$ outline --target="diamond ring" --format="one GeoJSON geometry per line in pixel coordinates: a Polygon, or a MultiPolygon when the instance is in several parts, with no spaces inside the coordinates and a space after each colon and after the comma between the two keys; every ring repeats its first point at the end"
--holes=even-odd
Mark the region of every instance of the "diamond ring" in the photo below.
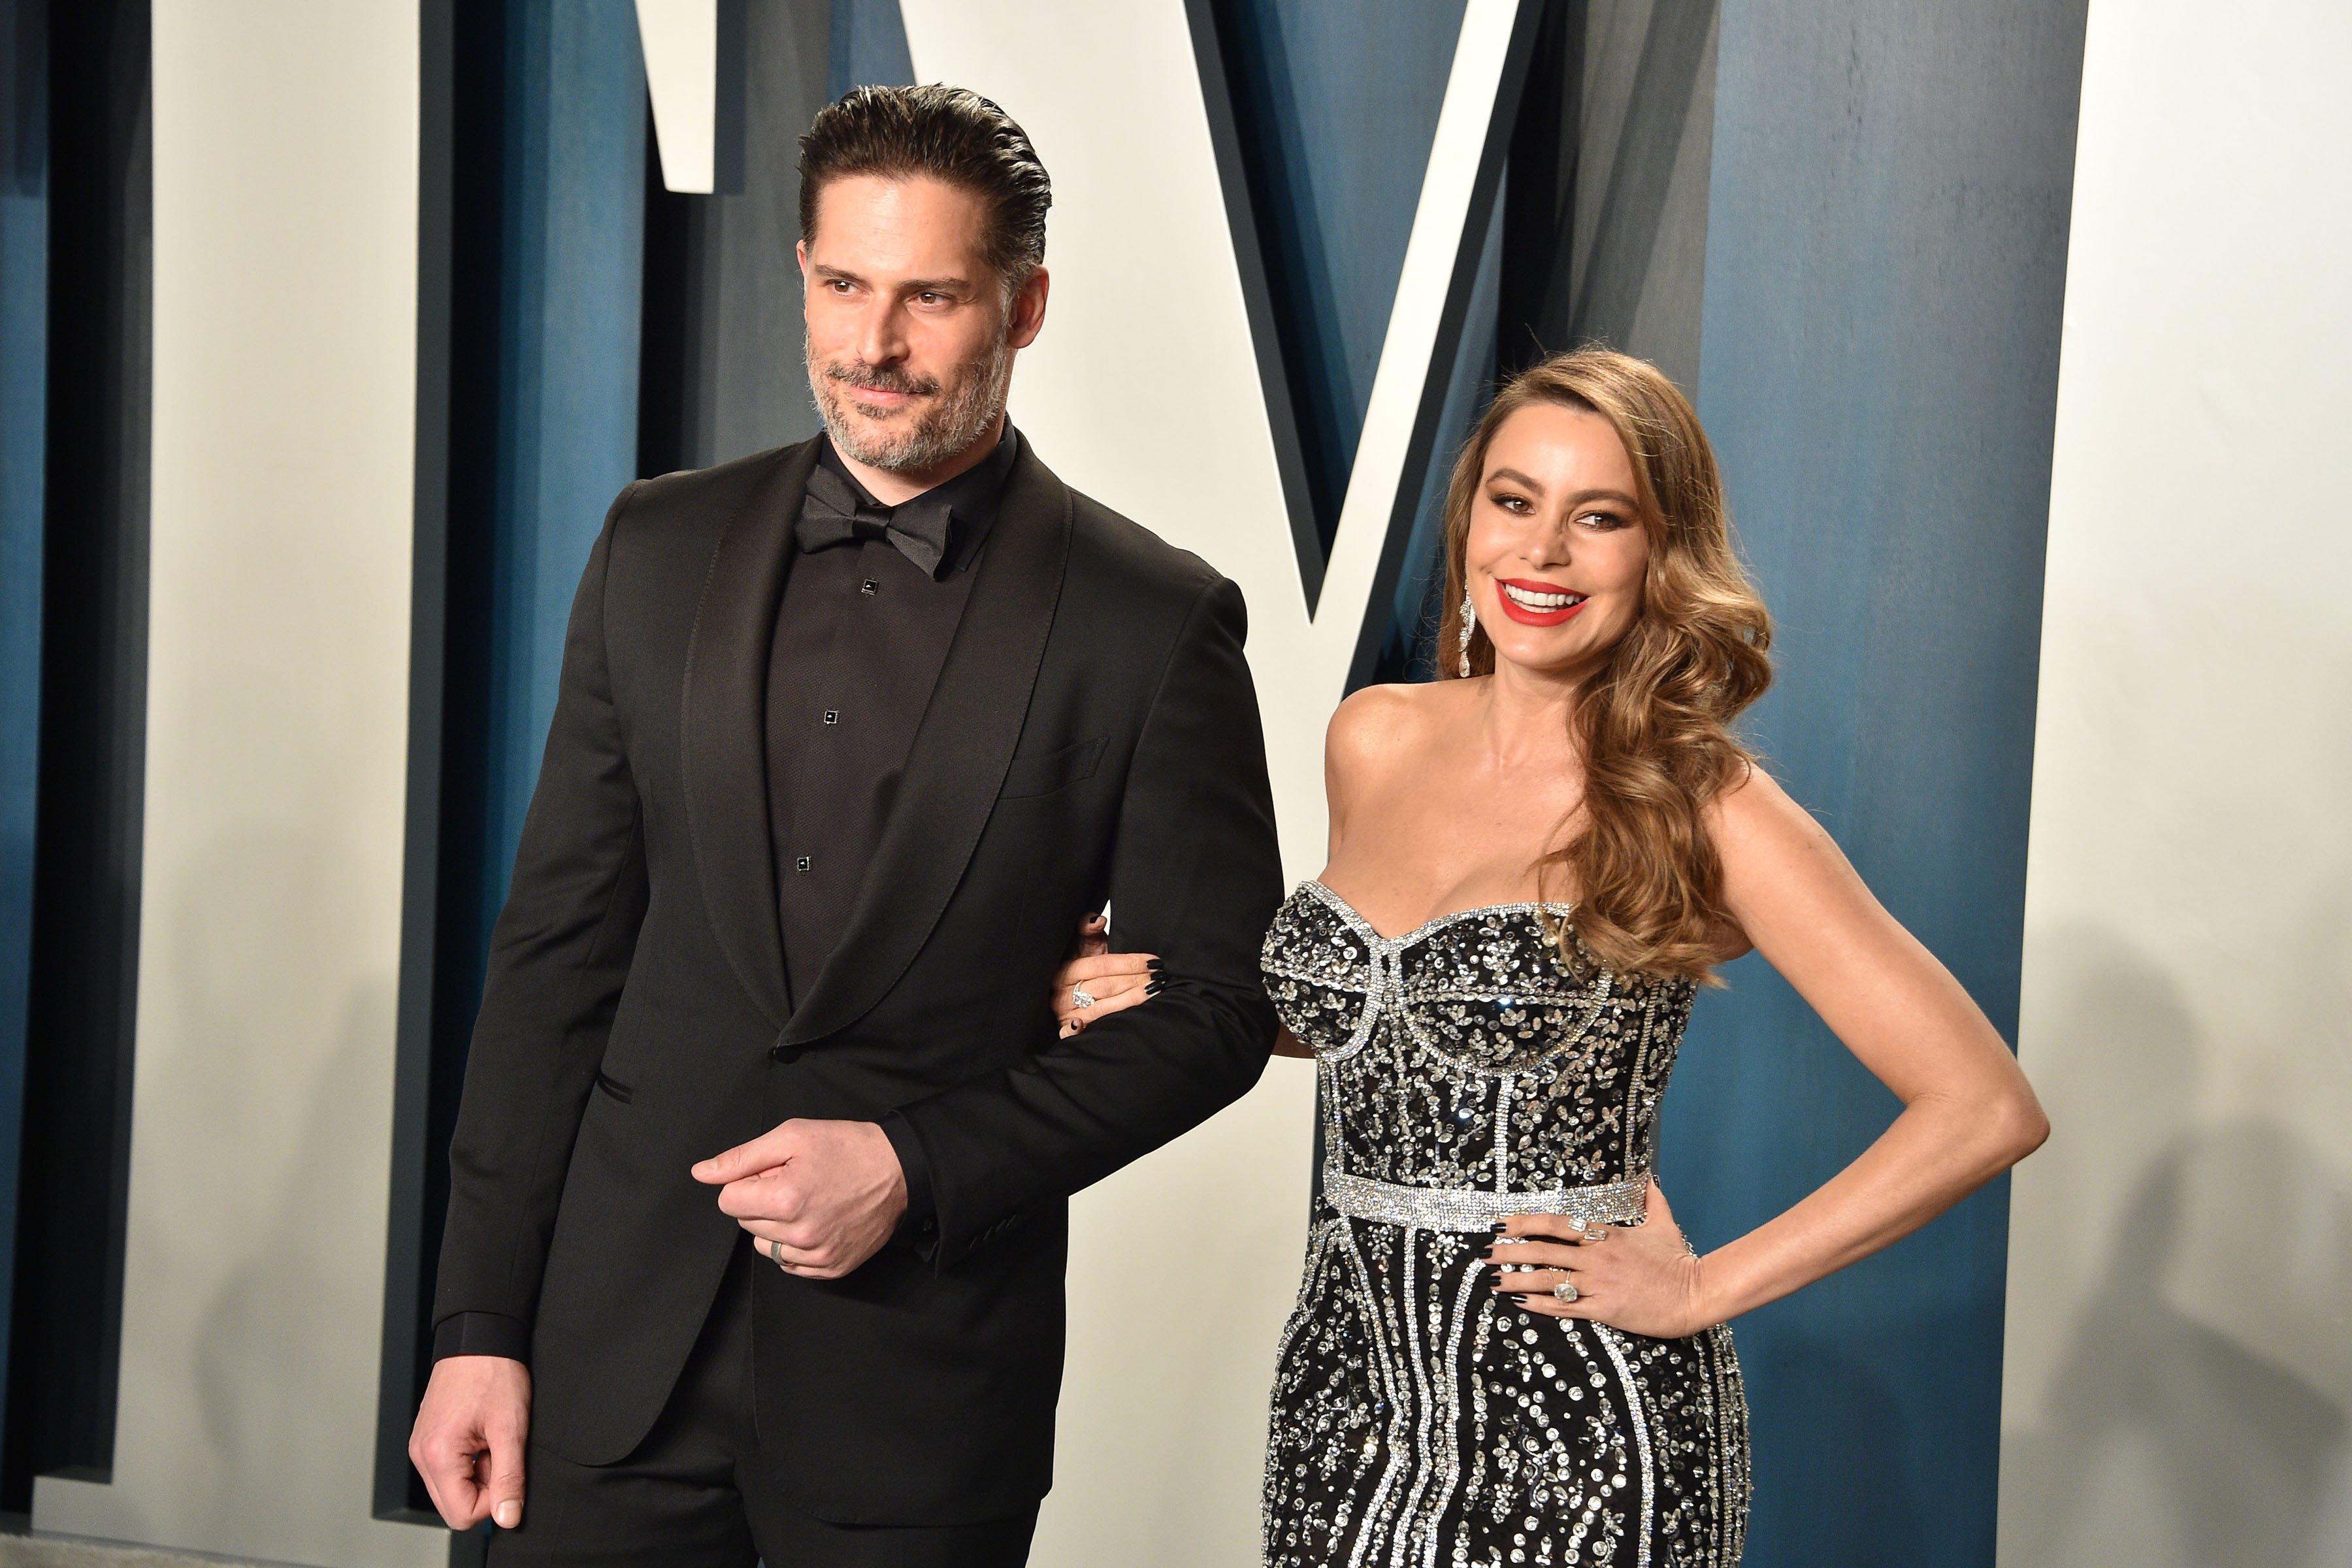
{"type": "Polygon", "coordinates": [[[1580,1298],[1580,1292],[1570,1277],[1564,1275],[1554,1288],[1552,1292],[1557,1299],[1563,1302],[1573,1302],[1580,1298]]]}
{"type": "Polygon", "coordinates": [[[1090,1008],[1096,1004],[1097,998],[1084,989],[1082,985],[1074,985],[1072,993],[1072,1000],[1075,1006],[1081,1010],[1090,1008]]]}

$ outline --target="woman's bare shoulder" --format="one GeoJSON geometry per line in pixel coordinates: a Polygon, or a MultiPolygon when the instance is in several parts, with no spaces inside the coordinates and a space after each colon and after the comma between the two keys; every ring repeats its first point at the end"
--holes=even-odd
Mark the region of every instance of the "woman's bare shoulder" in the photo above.
{"type": "Polygon", "coordinates": [[[1326,765],[1334,779],[1376,776],[1392,767],[1409,763],[1461,700],[1461,693],[1445,689],[1464,685],[1457,681],[1370,686],[1349,695],[1335,710],[1327,731],[1326,765]]]}
{"type": "Polygon", "coordinates": [[[1828,845],[1831,841],[1820,824],[1759,763],[1751,761],[1738,776],[1724,786],[1705,808],[1707,826],[1720,855],[1742,859],[1761,851],[1786,848],[1793,845],[1828,845]]]}

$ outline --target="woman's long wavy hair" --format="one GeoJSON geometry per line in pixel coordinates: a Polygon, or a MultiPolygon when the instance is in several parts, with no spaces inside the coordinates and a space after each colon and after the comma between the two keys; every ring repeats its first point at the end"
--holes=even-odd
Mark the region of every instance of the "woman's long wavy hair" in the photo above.
{"type": "MultiPolygon", "coordinates": [[[[1770,618],[1734,551],[1715,455],[1691,405],[1668,378],[1645,361],[1591,346],[1551,356],[1505,381],[1453,468],[1445,510],[1446,605],[1438,634],[1442,678],[1458,677],[1467,536],[1493,437],[1514,413],[1538,404],[1595,412],[1614,428],[1630,458],[1650,551],[1640,614],[1630,629],[1580,688],[1569,722],[1586,775],[1570,838],[1538,862],[1538,886],[1573,884],[1575,933],[1560,932],[1564,953],[1574,963],[1573,941],[1614,972],[1711,979],[1711,962],[1727,923],[1719,857],[1702,819],[1708,804],[1756,763],[1729,726],[1769,685],[1770,618]]],[[[1496,656],[1483,628],[1474,628],[1468,650],[1470,674],[1491,674],[1496,656]]]]}

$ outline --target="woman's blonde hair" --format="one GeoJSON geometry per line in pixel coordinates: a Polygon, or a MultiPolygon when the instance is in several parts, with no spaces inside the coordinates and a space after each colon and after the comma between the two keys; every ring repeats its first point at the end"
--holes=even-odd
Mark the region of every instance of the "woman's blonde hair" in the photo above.
{"type": "MultiPolygon", "coordinates": [[[[1733,549],[1715,455],[1690,404],[1666,376],[1643,360],[1591,346],[1549,357],[1505,381],[1453,468],[1445,508],[1446,605],[1438,633],[1442,678],[1457,677],[1467,537],[1492,439],[1512,415],[1536,404],[1588,409],[1612,425],[1630,458],[1650,551],[1639,617],[1579,692],[1570,726],[1586,772],[1580,826],[1568,842],[1538,862],[1539,887],[1563,870],[1576,889],[1575,937],[1593,957],[1618,973],[1706,978],[1725,925],[1720,858],[1702,822],[1707,804],[1755,764],[1728,725],[1763,693],[1771,679],[1769,616],[1733,549]]],[[[1495,654],[1483,628],[1474,628],[1467,653],[1470,674],[1491,674],[1495,654]]]]}

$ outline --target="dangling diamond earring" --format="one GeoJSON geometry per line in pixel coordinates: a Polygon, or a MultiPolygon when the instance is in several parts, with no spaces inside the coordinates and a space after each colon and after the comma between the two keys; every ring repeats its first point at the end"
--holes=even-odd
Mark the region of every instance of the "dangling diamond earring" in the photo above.
{"type": "Polygon", "coordinates": [[[1458,671],[1462,678],[1470,678],[1472,671],[1469,648],[1475,626],[1475,605],[1466,584],[1461,609],[1458,654],[1458,671]]]}

